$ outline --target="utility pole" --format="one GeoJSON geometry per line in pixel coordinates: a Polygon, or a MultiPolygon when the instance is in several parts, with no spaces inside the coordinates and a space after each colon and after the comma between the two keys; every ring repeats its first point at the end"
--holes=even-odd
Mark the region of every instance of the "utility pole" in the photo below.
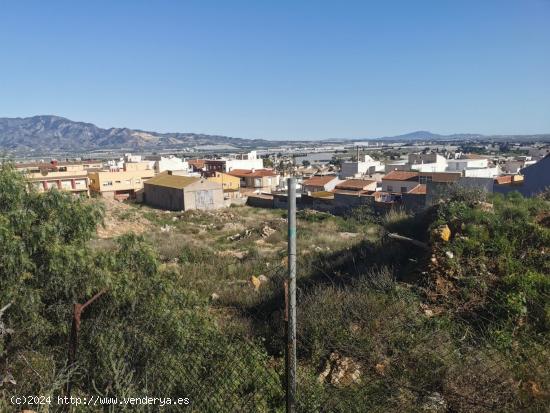
{"type": "Polygon", "coordinates": [[[287,282],[288,288],[285,288],[286,302],[286,309],[285,313],[287,321],[287,329],[286,334],[287,338],[286,359],[286,413],[295,413],[296,395],[296,177],[291,177],[287,179],[288,197],[288,278],[287,282]]]}

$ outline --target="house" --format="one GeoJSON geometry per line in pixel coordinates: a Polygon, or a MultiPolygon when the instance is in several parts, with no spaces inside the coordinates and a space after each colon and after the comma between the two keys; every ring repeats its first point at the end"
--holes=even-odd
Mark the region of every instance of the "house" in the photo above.
{"type": "Polygon", "coordinates": [[[430,153],[424,154],[409,154],[408,158],[408,162],[411,170],[423,172],[442,172],[446,170],[447,166],[447,160],[442,156],[436,153],[430,153]]]}
{"type": "Polygon", "coordinates": [[[191,170],[191,172],[196,172],[200,173],[204,171],[205,169],[205,164],[206,160],[202,159],[192,159],[188,161],[188,164],[191,170]]]}
{"type": "Polygon", "coordinates": [[[335,187],[334,192],[340,191],[351,191],[355,192],[366,191],[376,191],[377,186],[377,182],[373,180],[359,179],[349,179],[339,183],[335,187]]]}
{"type": "Polygon", "coordinates": [[[155,174],[153,169],[149,168],[149,162],[129,162],[124,164],[123,170],[114,167],[109,170],[92,170],[88,172],[88,177],[90,181],[90,191],[107,198],[123,199],[130,198],[135,198],[138,193],[143,189],[144,182],[153,177],[155,174]]]}
{"type": "Polygon", "coordinates": [[[222,185],[224,196],[225,199],[229,199],[238,198],[240,195],[240,178],[235,176],[230,175],[222,172],[214,172],[214,174],[206,179],[209,181],[218,183],[222,185]]]}
{"type": "Polygon", "coordinates": [[[450,183],[457,182],[462,175],[460,172],[419,172],[419,183],[424,184],[431,182],[446,183],[450,183]]]}
{"type": "Polygon", "coordinates": [[[256,151],[252,151],[245,154],[238,154],[232,158],[210,159],[204,160],[204,171],[209,175],[215,172],[230,172],[236,170],[240,170],[263,169],[263,160],[257,157],[256,151]]]}
{"type": "Polygon", "coordinates": [[[384,165],[379,161],[374,160],[373,158],[368,155],[364,155],[363,160],[353,161],[346,161],[341,164],[341,168],[340,177],[341,179],[358,177],[364,175],[370,175],[376,172],[384,170],[384,165]]]}
{"type": "Polygon", "coordinates": [[[180,158],[171,155],[167,157],[161,156],[155,157],[153,158],[154,164],[154,169],[156,174],[158,174],[167,171],[178,171],[189,172],[189,166],[188,162],[180,158]]]}
{"type": "Polygon", "coordinates": [[[69,162],[62,162],[52,161],[49,163],[19,163],[15,165],[16,169],[25,174],[31,188],[39,192],[44,192],[54,188],[63,191],[89,196],[89,186],[88,173],[84,166],[91,163],[69,162]]]}
{"type": "Polygon", "coordinates": [[[273,191],[278,187],[280,179],[279,175],[271,169],[252,169],[248,170],[242,169],[236,169],[228,172],[229,175],[240,178],[240,188],[245,188],[249,191],[260,192],[267,192],[269,193],[273,191]]]}
{"type": "Polygon", "coordinates": [[[302,192],[306,193],[323,192],[328,192],[333,190],[340,181],[337,176],[331,175],[326,175],[324,176],[314,176],[302,182],[302,192]]]}
{"type": "Polygon", "coordinates": [[[419,173],[411,171],[402,171],[394,170],[385,175],[382,179],[382,191],[390,193],[406,193],[408,192],[419,184],[419,173]]]}
{"type": "Polygon", "coordinates": [[[224,207],[224,200],[222,184],[210,181],[204,178],[174,175],[167,173],[162,173],[153,178],[149,179],[144,185],[144,195],[143,199],[146,204],[158,208],[176,211],[183,211],[195,209],[207,210],[216,209],[224,207]]]}
{"type": "Polygon", "coordinates": [[[542,160],[521,170],[521,174],[523,175],[523,181],[517,178],[506,178],[498,177],[495,181],[494,192],[505,193],[516,191],[527,197],[530,197],[542,192],[550,187],[550,155],[546,155],[542,160]]]}

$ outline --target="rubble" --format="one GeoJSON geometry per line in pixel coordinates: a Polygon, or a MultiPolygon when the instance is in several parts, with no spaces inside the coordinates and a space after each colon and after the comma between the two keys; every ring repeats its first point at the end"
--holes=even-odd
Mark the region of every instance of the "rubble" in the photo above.
{"type": "Polygon", "coordinates": [[[261,233],[262,238],[266,238],[270,236],[272,234],[276,232],[276,230],[266,225],[262,228],[261,233]]]}
{"type": "Polygon", "coordinates": [[[250,237],[252,235],[252,231],[250,229],[246,229],[244,232],[235,234],[226,238],[230,241],[235,241],[246,238],[250,237]]]}
{"type": "Polygon", "coordinates": [[[343,387],[362,382],[361,381],[361,368],[358,362],[357,362],[350,357],[340,355],[338,352],[333,352],[325,363],[325,367],[318,377],[319,383],[327,382],[338,387],[343,387]]]}
{"type": "Polygon", "coordinates": [[[425,397],[425,400],[420,409],[427,412],[439,413],[443,413],[447,411],[447,403],[441,394],[437,392],[433,392],[425,397]]]}

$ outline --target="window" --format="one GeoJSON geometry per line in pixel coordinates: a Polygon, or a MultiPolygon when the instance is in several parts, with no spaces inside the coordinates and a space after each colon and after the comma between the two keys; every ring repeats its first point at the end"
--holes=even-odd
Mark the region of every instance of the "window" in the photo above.
{"type": "Polygon", "coordinates": [[[407,187],[401,187],[401,193],[405,193],[409,190],[408,189],[407,187]]]}
{"type": "Polygon", "coordinates": [[[428,182],[432,182],[433,177],[431,176],[420,176],[419,179],[419,183],[422,184],[426,184],[428,182]]]}
{"type": "Polygon", "coordinates": [[[393,186],[389,185],[387,187],[387,191],[389,192],[393,192],[393,186]]]}

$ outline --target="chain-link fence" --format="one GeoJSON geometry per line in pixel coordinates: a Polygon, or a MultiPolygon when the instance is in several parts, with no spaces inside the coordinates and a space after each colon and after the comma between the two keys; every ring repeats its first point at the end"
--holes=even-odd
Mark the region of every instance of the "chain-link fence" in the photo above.
{"type": "MultiPolygon", "coordinates": [[[[428,227],[417,220],[435,221],[435,217],[390,216],[372,223],[314,214],[309,219],[306,214],[298,224],[297,319],[297,412],[486,412],[547,411],[550,379],[548,328],[548,291],[544,279],[530,270],[517,279],[496,280],[487,251],[476,250],[470,258],[468,249],[478,248],[463,222],[448,222],[457,239],[451,244],[429,239],[428,227]],[[334,234],[318,234],[315,224],[324,219],[334,234]],[[387,229],[418,241],[414,243],[384,236],[387,229]],[[338,238],[355,240],[331,249],[330,238],[338,232],[338,238]]],[[[257,246],[282,245],[287,223],[281,213],[220,241],[225,248],[217,253],[203,247],[183,246],[176,234],[163,236],[162,260],[165,272],[154,282],[160,284],[173,272],[174,284],[143,286],[153,307],[159,294],[183,284],[201,296],[170,297],[169,305],[159,305],[145,315],[128,304],[119,304],[111,292],[96,303],[82,322],[83,345],[79,346],[79,358],[93,362],[59,374],[58,385],[43,389],[44,394],[63,394],[66,381],[75,383],[73,395],[85,397],[83,388],[104,399],[146,395],[189,399],[189,404],[162,407],[162,411],[231,412],[284,412],[286,391],[285,352],[287,348],[284,283],[288,275],[286,251],[259,254],[257,246]],[[103,307],[113,306],[121,324],[113,324],[103,307]],[[94,365],[101,366],[102,375],[92,375],[94,365]],[[117,326],[123,332],[118,338],[112,329],[117,326]],[[128,320],[141,327],[136,331],[128,320]]],[[[533,244],[520,251],[508,253],[544,274],[549,264],[543,260],[546,246],[523,236],[533,244]]],[[[160,405],[107,405],[72,407],[73,411],[160,411],[160,405]]],[[[28,353],[19,371],[40,382],[47,372],[28,353]]],[[[48,408],[37,406],[36,411],[66,411],[66,407],[48,408]]],[[[498,265],[519,265],[508,260],[498,265]]]]}

